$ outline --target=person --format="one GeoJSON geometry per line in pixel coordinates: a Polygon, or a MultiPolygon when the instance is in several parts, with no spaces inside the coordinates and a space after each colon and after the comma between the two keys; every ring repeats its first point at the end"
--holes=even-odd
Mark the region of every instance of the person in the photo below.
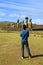
{"type": "Polygon", "coordinates": [[[26,25],[25,24],[23,25],[23,29],[20,33],[21,41],[22,49],[21,47],[22,51],[22,59],[25,58],[24,55],[24,45],[25,45],[28,53],[28,57],[29,55],[31,59],[31,55],[28,43],[29,32],[30,31],[26,30],[26,25]]]}

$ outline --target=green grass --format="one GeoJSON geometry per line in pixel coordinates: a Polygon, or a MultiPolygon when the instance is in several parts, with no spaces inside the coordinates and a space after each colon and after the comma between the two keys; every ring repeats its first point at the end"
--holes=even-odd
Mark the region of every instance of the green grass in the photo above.
{"type": "MultiPolygon", "coordinates": [[[[21,41],[19,32],[15,32],[13,33],[0,33],[0,65],[43,65],[43,56],[41,57],[42,56],[32,58],[32,59],[29,58],[21,59],[21,41]]],[[[34,33],[35,34],[30,34],[30,36],[28,40],[29,41],[29,45],[31,52],[31,53],[34,57],[34,55],[39,55],[43,54],[43,37],[40,37],[43,35],[38,35],[34,33]]],[[[27,53],[25,49],[25,56],[27,56],[27,53]]],[[[43,32],[42,31],[42,33],[43,33],[43,32]]]]}

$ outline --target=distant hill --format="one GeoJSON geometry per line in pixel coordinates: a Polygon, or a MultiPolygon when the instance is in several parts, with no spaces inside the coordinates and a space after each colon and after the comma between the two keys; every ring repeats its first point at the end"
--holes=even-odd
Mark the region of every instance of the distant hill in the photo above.
{"type": "Polygon", "coordinates": [[[32,29],[35,30],[43,30],[43,25],[33,24],[32,25],[32,29]]]}
{"type": "MultiPolygon", "coordinates": [[[[0,29],[7,29],[5,28],[9,25],[8,24],[12,25],[10,24],[14,24],[14,22],[3,21],[1,22],[0,23],[0,29]]],[[[43,25],[33,24],[32,25],[32,30],[43,30],[43,25]]]]}
{"type": "Polygon", "coordinates": [[[12,24],[13,22],[2,21],[1,23],[0,21],[0,29],[1,29],[5,28],[8,24],[12,24]]]}

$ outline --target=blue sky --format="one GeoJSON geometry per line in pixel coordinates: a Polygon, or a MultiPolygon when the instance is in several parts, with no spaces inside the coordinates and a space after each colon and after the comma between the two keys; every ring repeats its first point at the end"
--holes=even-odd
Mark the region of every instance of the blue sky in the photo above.
{"type": "Polygon", "coordinates": [[[16,22],[18,18],[20,21],[25,20],[25,18],[27,15],[29,19],[32,18],[32,22],[38,24],[43,24],[43,0],[0,0],[0,21],[7,21],[16,22]]]}

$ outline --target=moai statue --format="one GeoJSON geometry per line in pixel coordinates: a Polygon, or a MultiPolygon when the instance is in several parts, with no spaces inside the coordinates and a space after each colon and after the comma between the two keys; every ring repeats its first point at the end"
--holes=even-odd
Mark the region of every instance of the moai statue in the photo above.
{"type": "Polygon", "coordinates": [[[22,27],[23,29],[24,20],[22,22],[22,27]]]}
{"type": "Polygon", "coordinates": [[[17,21],[17,28],[19,28],[19,18],[17,21]]]}
{"type": "Polygon", "coordinates": [[[28,29],[28,17],[25,17],[26,21],[26,26],[28,29]]]}
{"type": "Polygon", "coordinates": [[[32,31],[32,18],[30,18],[29,23],[29,27],[32,31]]]}

